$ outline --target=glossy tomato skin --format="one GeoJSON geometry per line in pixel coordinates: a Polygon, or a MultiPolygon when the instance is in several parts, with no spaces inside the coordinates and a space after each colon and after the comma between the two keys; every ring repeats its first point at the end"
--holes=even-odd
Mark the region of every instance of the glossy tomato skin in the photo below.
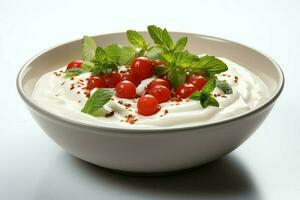
{"type": "Polygon", "coordinates": [[[160,110],[160,106],[158,101],[154,96],[147,94],[142,96],[138,99],[137,104],[138,114],[146,116],[152,115],[156,113],[160,110]]]}
{"type": "Polygon", "coordinates": [[[131,99],[135,98],[136,94],[136,89],[135,85],[131,82],[126,80],[122,81],[121,81],[117,84],[115,90],[116,88],[116,96],[120,98],[126,98],[131,99]]]}
{"type": "Polygon", "coordinates": [[[116,71],[113,72],[108,74],[104,74],[103,76],[104,82],[105,80],[106,87],[111,88],[115,88],[117,84],[121,81],[121,77],[120,73],[119,73],[116,71]]]}
{"type": "Polygon", "coordinates": [[[187,82],[194,85],[198,90],[201,90],[207,82],[207,79],[202,76],[198,75],[199,76],[194,75],[194,76],[189,77],[187,82]]]}
{"type": "Polygon", "coordinates": [[[165,63],[163,61],[159,60],[152,60],[152,62],[151,60],[152,64],[154,67],[159,66],[165,66],[165,63]]]}
{"type": "Polygon", "coordinates": [[[106,87],[104,80],[100,77],[97,77],[91,76],[88,80],[86,88],[87,90],[91,90],[95,88],[102,88],[106,87]]]}
{"type": "Polygon", "coordinates": [[[153,87],[149,90],[149,94],[150,94],[155,97],[158,101],[160,103],[166,102],[170,100],[171,99],[171,95],[170,90],[166,87],[162,85],[157,85],[153,87]]]}
{"type": "Polygon", "coordinates": [[[131,64],[131,72],[141,80],[151,77],[154,73],[154,68],[150,59],[145,57],[137,57],[131,64]]]}
{"type": "Polygon", "coordinates": [[[196,91],[197,91],[197,88],[192,84],[187,83],[183,84],[178,87],[177,86],[176,92],[176,96],[177,96],[184,99],[189,97],[190,95],[196,91]]]}
{"type": "Polygon", "coordinates": [[[124,72],[126,73],[122,73],[121,80],[127,80],[131,82],[136,86],[138,86],[141,82],[139,78],[131,72],[124,72]]]}
{"type": "Polygon", "coordinates": [[[74,68],[81,68],[82,66],[83,61],[81,60],[75,60],[73,61],[69,63],[68,62],[67,69],[68,70],[74,68]]]}
{"type": "Polygon", "coordinates": [[[149,90],[153,87],[157,85],[161,85],[167,87],[170,91],[171,87],[169,81],[161,78],[156,78],[158,79],[155,79],[149,83],[148,88],[149,90]]]}

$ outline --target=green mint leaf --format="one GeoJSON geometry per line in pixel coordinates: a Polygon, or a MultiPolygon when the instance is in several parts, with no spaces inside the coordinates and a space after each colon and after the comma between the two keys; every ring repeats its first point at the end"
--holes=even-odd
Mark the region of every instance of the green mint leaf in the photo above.
{"type": "Polygon", "coordinates": [[[97,65],[93,68],[92,75],[95,76],[102,74],[102,73],[107,74],[108,74],[114,71],[117,71],[118,69],[117,65],[113,64],[107,64],[103,65],[97,65]]]}
{"type": "Polygon", "coordinates": [[[172,54],[162,53],[160,54],[159,55],[159,60],[161,60],[168,64],[169,65],[170,65],[174,64],[175,60],[174,56],[172,54]]]}
{"type": "Polygon", "coordinates": [[[204,91],[207,93],[212,93],[216,86],[216,79],[214,78],[210,79],[209,79],[207,83],[206,83],[202,89],[204,91]]]}
{"type": "Polygon", "coordinates": [[[160,54],[164,52],[163,51],[161,47],[153,47],[145,53],[145,56],[151,59],[158,59],[160,58],[160,54]]]}
{"type": "Polygon", "coordinates": [[[81,68],[74,68],[66,70],[64,77],[67,78],[68,78],[80,75],[81,74],[86,73],[86,71],[85,71],[81,68]]]}
{"type": "Polygon", "coordinates": [[[103,64],[105,63],[107,59],[107,55],[106,51],[102,48],[101,47],[97,47],[95,53],[95,62],[103,64]]]}
{"type": "Polygon", "coordinates": [[[130,47],[121,47],[117,44],[113,44],[106,47],[106,49],[107,57],[109,61],[110,62],[119,65],[124,65],[128,64],[134,59],[136,54],[134,49],[130,47]]]}
{"type": "Polygon", "coordinates": [[[221,80],[223,81],[217,80],[216,81],[216,86],[224,92],[224,94],[227,94],[228,95],[233,93],[232,87],[230,86],[226,80],[221,80]]]}
{"type": "Polygon", "coordinates": [[[185,69],[180,67],[174,66],[169,66],[168,71],[168,75],[167,77],[171,84],[173,88],[177,88],[178,86],[186,81],[186,74],[185,69]]]}
{"type": "Polygon", "coordinates": [[[174,55],[176,59],[176,64],[185,68],[191,66],[194,62],[198,60],[199,58],[198,56],[191,53],[187,51],[182,51],[184,52],[178,52],[174,53],[174,55]]]}
{"type": "Polygon", "coordinates": [[[209,105],[216,107],[219,107],[219,104],[217,100],[216,101],[216,97],[215,99],[211,94],[209,97],[209,101],[208,99],[209,103],[209,105]]]}
{"type": "Polygon", "coordinates": [[[95,55],[95,51],[97,47],[95,40],[92,37],[86,36],[83,37],[82,53],[82,57],[84,61],[90,61],[94,59],[95,55]]]}
{"type": "Polygon", "coordinates": [[[94,63],[89,61],[84,61],[82,65],[82,69],[85,71],[89,72],[93,70],[94,66],[94,63]]]}
{"type": "Polygon", "coordinates": [[[168,49],[172,49],[174,48],[174,44],[172,39],[170,35],[167,30],[168,29],[164,29],[163,32],[163,38],[162,36],[164,47],[165,45],[168,49]]]}
{"type": "Polygon", "coordinates": [[[187,41],[187,37],[182,37],[178,39],[175,45],[174,50],[176,52],[181,51],[186,47],[187,41]]]}
{"type": "Polygon", "coordinates": [[[92,115],[94,114],[108,102],[109,102],[114,93],[112,89],[104,88],[99,88],[101,89],[97,89],[93,95],[88,99],[81,111],[81,112],[86,113],[92,115]]]}
{"type": "Polygon", "coordinates": [[[139,48],[146,49],[147,47],[147,45],[145,39],[136,31],[132,30],[128,30],[127,33],[127,37],[130,43],[136,47],[139,48]]]}
{"type": "Polygon", "coordinates": [[[159,76],[166,74],[168,72],[168,68],[164,66],[156,66],[154,69],[154,74],[158,76],[159,76]]]}
{"type": "Polygon", "coordinates": [[[151,25],[147,27],[149,33],[155,44],[160,45],[164,45],[164,43],[163,40],[164,42],[163,36],[164,38],[163,34],[163,30],[160,28],[154,25],[151,25]]]}
{"type": "Polygon", "coordinates": [[[189,96],[189,99],[196,100],[200,100],[201,92],[199,91],[197,91],[193,93],[189,96]]]}
{"type": "Polygon", "coordinates": [[[224,62],[217,58],[213,56],[209,56],[207,55],[198,59],[198,61],[194,62],[192,66],[189,69],[190,73],[205,72],[212,76],[215,74],[219,74],[220,73],[228,70],[228,68],[226,64],[224,62]]]}

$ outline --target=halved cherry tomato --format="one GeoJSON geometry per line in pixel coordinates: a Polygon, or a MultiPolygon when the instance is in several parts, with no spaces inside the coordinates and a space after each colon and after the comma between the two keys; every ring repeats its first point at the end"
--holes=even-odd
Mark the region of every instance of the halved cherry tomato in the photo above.
{"type": "Polygon", "coordinates": [[[190,95],[196,91],[197,91],[197,88],[192,84],[184,83],[186,84],[183,84],[178,87],[177,86],[176,92],[176,96],[180,96],[179,97],[184,99],[189,97],[190,95]]]}
{"type": "Polygon", "coordinates": [[[193,84],[198,90],[201,90],[207,82],[207,78],[206,80],[203,76],[198,75],[200,76],[194,76],[196,75],[189,77],[187,83],[193,84]]]}
{"type": "Polygon", "coordinates": [[[146,116],[152,115],[156,113],[160,110],[160,106],[158,100],[153,96],[148,94],[143,96],[142,96],[138,99],[137,104],[138,114],[146,116]]]}
{"type": "Polygon", "coordinates": [[[77,68],[81,68],[83,61],[81,60],[75,60],[71,62],[67,65],[67,71],[68,69],[77,68]]]}
{"type": "Polygon", "coordinates": [[[120,98],[126,98],[131,99],[135,98],[136,94],[136,89],[135,85],[132,82],[125,80],[124,81],[120,81],[117,85],[115,89],[116,89],[116,96],[120,98]]]}
{"type": "Polygon", "coordinates": [[[91,76],[88,80],[86,88],[87,90],[91,90],[95,88],[104,88],[106,86],[104,81],[101,77],[97,77],[91,76]]]}
{"type": "Polygon", "coordinates": [[[154,72],[154,68],[150,59],[146,57],[137,57],[131,64],[131,69],[132,73],[138,77],[141,80],[148,78],[152,76],[154,72]]]}
{"type": "Polygon", "coordinates": [[[121,80],[121,75],[116,71],[113,72],[108,74],[104,74],[103,76],[104,82],[105,80],[106,87],[110,88],[114,88],[121,80]]]}
{"type": "Polygon", "coordinates": [[[171,87],[168,81],[167,80],[160,78],[158,78],[152,81],[148,84],[148,88],[149,90],[153,87],[157,85],[162,85],[166,87],[167,87],[170,91],[171,87]]]}
{"type": "Polygon", "coordinates": [[[162,85],[157,85],[153,87],[149,90],[149,94],[153,95],[158,101],[159,103],[166,102],[171,99],[171,97],[170,90],[166,87],[162,85]]]}

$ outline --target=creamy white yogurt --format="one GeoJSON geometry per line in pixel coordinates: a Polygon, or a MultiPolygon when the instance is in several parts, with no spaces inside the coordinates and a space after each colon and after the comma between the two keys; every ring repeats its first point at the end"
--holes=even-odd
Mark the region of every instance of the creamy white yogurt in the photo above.
{"type": "MultiPolygon", "coordinates": [[[[216,88],[212,93],[221,95],[216,97],[219,103],[220,107],[214,107],[210,106],[204,109],[198,101],[188,100],[184,100],[180,102],[167,102],[161,104],[161,110],[157,113],[151,116],[143,116],[136,113],[136,99],[122,99],[115,97],[104,106],[103,115],[114,110],[114,115],[109,117],[101,116],[97,117],[82,113],[81,110],[88,98],[86,96],[83,89],[86,85],[90,73],[86,73],[72,78],[65,79],[62,72],[65,71],[65,66],[59,69],[44,75],[38,80],[33,91],[32,98],[38,105],[51,112],[60,116],[73,120],[95,125],[112,127],[143,128],[154,128],[183,127],[197,125],[218,121],[240,115],[251,110],[265,102],[269,97],[269,92],[263,81],[256,75],[245,68],[225,58],[219,58],[227,64],[229,70],[224,73],[218,75],[218,80],[226,80],[232,87],[233,91],[233,95],[224,95],[220,89],[216,88]],[[131,114],[136,121],[132,124],[125,121],[131,114]],[[235,81],[235,77],[238,77],[238,81],[235,81]]],[[[144,79],[137,89],[137,94],[142,95],[145,91],[144,89],[154,78],[144,79]]]]}

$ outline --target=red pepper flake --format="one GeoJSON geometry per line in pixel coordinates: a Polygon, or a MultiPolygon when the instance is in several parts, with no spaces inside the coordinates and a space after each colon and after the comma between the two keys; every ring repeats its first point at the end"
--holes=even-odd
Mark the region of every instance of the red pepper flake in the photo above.
{"type": "Polygon", "coordinates": [[[70,88],[70,90],[72,90],[76,87],[72,84],[70,88]]]}
{"type": "Polygon", "coordinates": [[[65,71],[61,70],[58,72],[62,73],[65,71]]]}
{"type": "Polygon", "coordinates": [[[221,75],[226,76],[228,75],[224,73],[224,74],[221,75]]]}
{"type": "Polygon", "coordinates": [[[65,84],[65,81],[64,81],[59,85],[62,86],[65,84]]]}
{"type": "Polygon", "coordinates": [[[81,103],[81,100],[79,100],[78,103],[81,103]]]}
{"type": "Polygon", "coordinates": [[[219,93],[216,95],[219,97],[222,95],[219,93]]]}
{"type": "Polygon", "coordinates": [[[227,77],[231,77],[231,75],[227,75],[227,77]]]}
{"type": "Polygon", "coordinates": [[[123,105],[127,108],[131,107],[131,104],[130,103],[126,103],[123,105]]]}
{"type": "Polygon", "coordinates": [[[236,80],[239,79],[237,76],[234,77],[236,80]]]}
{"type": "Polygon", "coordinates": [[[217,97],[217,94],[213,94],[214,97],[217,97]]]}
{"type": "Polygon", "coordinates": [[[227,98],[228,97],[224,95],[220,96],[223,98],[227,98]]]}
{"type": "Polygon", "coordinates": [[[105,115],[106,118],[112,117],[113,116],[115,111],[112,111],[106,114],[105,115]]]}
{"type": "Polygon", "coordinates": [[[122,105],[123,105],[123,101],[119,100],[118,103],[122,105]]]}
{"type": "Polygon", "coordinates": [[[62,75],[61,74],[57,72],[54,72],[54,75],[58,77],[62,75]]]}
{"type": "Polygon", "coordinates": [[[166,108],[164,111],[164,114],[160,115],[160,117],[162,117],[169,113],[169,112],[166,108]]]}
{"type": "Polygon", "coordinates": [[[71,77],[70,80],[74,80],[74,77],[71,77]]]}
{"type": "Polygon", "coordinates": [[[236,79],[233,81],[236,83],[239,81],[236,79]]]}
{"type": "Polygon", "coordinates": [[[126,121],[127,122],[130,124],[133,124],[138,120],[135,118],[136,117],[131,114],[130,114],[126,116],[125,115],[126,121]]]}
{"type": "Polygon", "coordinates": [[[83,82],[85,81],[81,79],[78,81],[83,82]]]}
{"type": "Polygon", "coordinates": [[[77,94],[80,94],[80,91],[77,91],[77,94]]]}
{"type": "Polygon", "coordinates": [[[88,99],[90,96],[90,90],[84,90],[84,93],[88,99]]]}
{"type": "Polygon", "coordinates": [[[56,94],[55,96],[60,96],[60,94],[56,94]]]}

